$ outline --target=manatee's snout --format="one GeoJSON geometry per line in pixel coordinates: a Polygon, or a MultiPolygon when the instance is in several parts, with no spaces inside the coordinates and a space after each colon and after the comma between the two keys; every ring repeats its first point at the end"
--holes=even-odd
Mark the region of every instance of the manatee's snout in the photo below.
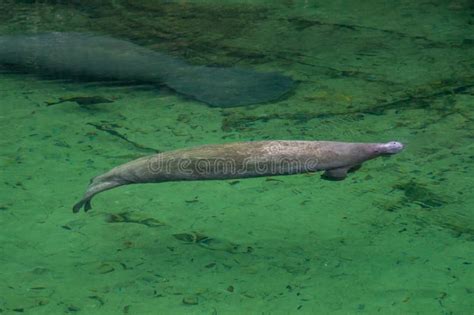
{"type": "Polygon", "coordinates": [[[395,154],[403,150],[404,146],[402,143],[396,141],[393,141],[383,144],[380,145],[380,149],[382,154],[395,154]]]}

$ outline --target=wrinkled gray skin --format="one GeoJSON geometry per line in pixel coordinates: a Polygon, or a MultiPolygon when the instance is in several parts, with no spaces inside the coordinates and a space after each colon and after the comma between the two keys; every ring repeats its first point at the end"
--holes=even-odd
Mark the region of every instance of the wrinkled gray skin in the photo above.
{"type": "Polygon", "coordinates": [[[196,66],[188,64],[182,60],[121,40],[105,36],[77,33],[72,32],[68,33],[53,32],[28,35],[0,36],[0,65],[11,65],[42,74],[47,74],[67,78],[82,77],[96,79],[107,79],[165,84],[178,93],[216,107],[229,107],[268,102],[279,98],[290,90],[294,85],[294,81],[290,78],[274,72],[263,73],[245,69],[196,66]]]}
{"type": "Polygon", "coordinates": [[[404,148],[400,142],[376,143],[352,143],[321,141],[259,141],[257,142],[243,142],[214,145],[208,145],[166,152],[144,157],[124,164],[114,168],[102,175],[93,178],[83,198],[73,207],[73,211],[78,212],[83,206],[86,212],[91,208],[91,201],[92,197],[103,191],[124,185],[140,183],[156,183],[168,181],[229,179],[292,174],[320,171],[325,171],[323,177],[334,180],[341,180],[347,176],[347,172],[359,168],[363,162],[384,155],[391,155],[399,152],[404,148]]]}

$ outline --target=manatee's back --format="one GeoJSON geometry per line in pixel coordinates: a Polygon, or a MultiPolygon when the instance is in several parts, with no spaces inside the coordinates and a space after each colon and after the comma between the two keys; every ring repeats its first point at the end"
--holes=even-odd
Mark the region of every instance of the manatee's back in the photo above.
{"type": "Polygon", "coordinates": [[[88,76],[96,78],[108,78],[128,80],[142,80],[146,79],[155,80],[156,76],[151,70],[157,62],[169,62],[166,56],[161,56],[160,54],[126,41],[115,39],[109,37],[78,33],[65,33],[54,32],[50,33],[27,35],[0,36],[0,64],[10,65],[45,74],[51,74],[59,76],[88,76]]]}

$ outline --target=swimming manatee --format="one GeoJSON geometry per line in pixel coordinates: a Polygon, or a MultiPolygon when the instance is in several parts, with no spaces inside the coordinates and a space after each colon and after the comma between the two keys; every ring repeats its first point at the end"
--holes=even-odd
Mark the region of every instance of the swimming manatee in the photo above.
{"type": "Polygon", "coordinates": [[[242,142],[201,146],[176,150],[143,157],[116,167],[107,172],[92,179],[88,188],[82,199],[74,205],[73,211],[78,212],[82,207],[87,212],[91,207],[91,199],[98,193],[123,185],[143,183],[157,183],[169,181],[202,180],[217,180],[293,174],[324,171],[323,178],[338,180],[344,179],[349,171],[359,168],[366,161],[384,155],[390,155],[400,152],[404,146],[399,142],[377,143],[354,143],[323,141],[257,141],[255,142],[242,142]]]}
{"type": "Polygon", "coordinates": [[[122,40],[106,36],[69,32],[52,32],[27,35],[10,35],[0,36],[0,65],[9,65],[29,71],[60,78],[71,78],[78,77],[90,79],[108,79],[163,84],[167,86],[178,93],[216,107],[229,107],[268,102],[277,100],[291,90],[295,83],[291,78],[275,72],[258,72],[248,69],[204,66],[200,65],[191,65],[180,59],[122,40]]]}

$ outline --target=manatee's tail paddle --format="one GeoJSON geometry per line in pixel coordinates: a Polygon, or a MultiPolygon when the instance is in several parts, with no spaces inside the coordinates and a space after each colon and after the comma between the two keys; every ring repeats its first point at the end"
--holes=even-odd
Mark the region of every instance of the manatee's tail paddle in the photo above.
{"type": "Polygon", "coordinates": [[[246,69],[232,68],[224,68],[201,66],[189,67],[185,72],[186,74],[181,73],[164,78],[165,84],[177,92],[208,104],[214,107],[233,107],[253,104],[264,103],[276,100],[283,96],[291,90],[295,83],[291,78],[275,72],[258,72],[246,69]]]}
{"type": "Polygon", "coordinates": [[[80,211],[83,207],[86,212],[92,208],[91,203],[91,199],[97,194],[104,191],[123,185],[124,183],[117,181],[112,180],[108,180],[102,176],[98,176],[93,178],[90,183],[82,199],[73,206],[73,212],[76,213],[80,211]]]}

